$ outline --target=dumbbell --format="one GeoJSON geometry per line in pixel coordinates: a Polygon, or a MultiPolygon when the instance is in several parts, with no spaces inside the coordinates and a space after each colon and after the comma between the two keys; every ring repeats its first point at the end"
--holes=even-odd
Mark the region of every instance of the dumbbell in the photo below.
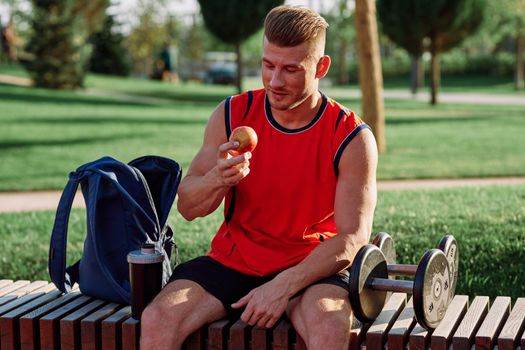
{"type": "MultiPolygon", "coordinates": [[[[437,248],[443,251],[446,255],[449,266],[450,274],[451,272],[450,288],[451,300],[455,294],[456,285],[459,266],[459,252],[457,240],[450,234],[443,237],[438,243],[437,248]]],[[[372,244],[376,245],[384,254],[388,264],[394,264],[396,261],[396,252],[394,242],[391,236],[385,232],[379,232],[372,241],[372,244]]]]}
{"type": "Polygon", "coordinates": [[[384,305],[387,291],[411,293],[413,297],[414,309],[417,320],[424,328],[431,329],[436,327],[442,319],[451,300],[449,291],[450,285],[450,275],[447,258],[441,250],[433,249],[426,252],[421,259],[418,265],[387,264],[385,256],[377,246],[371,244],[363,246],[357,254],[351,267],[349,289],[349,298],[356,317],[363,322],[372,322],[379,314],[384,305]],[[402,276],[415,276],[414,281],[388,279],[389,275],[402,276]]]}
{"type": "Polygon", "coordinates": [[[457,242],[455,238],[451,235],[446,235],[439,242],[437,247],[442,250],[445,254],[449,265],[449,269],[451,276],[450,291],[452,299],[455,294],[456,285],[459,267],[459,251],[457,242]]]}
{"type": "Polygon", "coordinates": [[[395,264],[396,260],[396,252],[394,242],[392,238],[388,233],[384,232],[379,232],[372,241],[372,244],[376,245],[383,253],[385,257],[388,264],[395,264]]]}

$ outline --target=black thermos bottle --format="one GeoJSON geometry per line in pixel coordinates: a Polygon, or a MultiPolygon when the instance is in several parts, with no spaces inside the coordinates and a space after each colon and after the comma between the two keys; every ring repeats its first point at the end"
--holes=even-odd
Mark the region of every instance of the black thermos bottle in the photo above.
{"type": "Polygon", "coordinates": [[[132,317],[139,321],[143,311],[148,304],[160,291],[162,286],[163,264],[164,256],[156,250],[153,244],[146,243],[142,245],[141,249],[130,252],[127,257],[129,265],[131,289],[131,301],[132,317]]]}

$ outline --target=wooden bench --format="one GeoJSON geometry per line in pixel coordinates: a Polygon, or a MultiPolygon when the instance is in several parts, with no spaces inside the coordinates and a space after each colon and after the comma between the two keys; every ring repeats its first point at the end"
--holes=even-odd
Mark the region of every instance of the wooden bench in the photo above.
{"type": "MultiPolygon", "coordinates": [[[[0,349],[138,349],[140,330],[139,322],[130,317],[130,307],[95,299],[84,295],[77,291],[64,295],[46,281],[22,281],[0,280],[0,349]]],[[[415,322],[411,299],[404,293],[394,293],[374,323],[361,325],[356,322],[351,332],[351,349],[426,349],[448,349],[451,344],[454,350],[469,349],[475,344],[480,349],[525,349],[525,298],[518,298],[511,308],[511,300],[507,297],[498,297],[490,304],[489,297],[477,296],[470,302],[467,296],[457,295],[450,306],[444,320],[436,330],[428,333],[415,322]]],[[[286,319],[282,319],[273,329],[251,327],[239,320],[228,320],[224,319],[213,323],[197,331],[186,340],[185,349],[250,349],[254,350],[275,349],[299,350],[307,348],[286,319]]]]}

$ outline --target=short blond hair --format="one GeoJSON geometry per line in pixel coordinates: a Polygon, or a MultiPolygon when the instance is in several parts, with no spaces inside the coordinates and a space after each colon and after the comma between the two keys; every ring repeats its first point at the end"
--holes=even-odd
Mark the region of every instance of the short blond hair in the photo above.
{"type": "Polygon", "coordinates": [[[268,14],[265,19],[264,26],[264,34],[268,41],[278,46],[291,47],[307,42],[314,42],[325,38],[328,24],[324,18],[317,13],[305,7],[287,5],[284,5],[273,8],[268,14]]]}

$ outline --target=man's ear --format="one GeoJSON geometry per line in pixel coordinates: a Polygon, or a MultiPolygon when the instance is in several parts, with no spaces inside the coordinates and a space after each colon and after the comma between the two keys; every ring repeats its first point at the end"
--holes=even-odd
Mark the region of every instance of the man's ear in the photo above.
{"type": "Polygon", "coordinates": [[[330,56],[326,55],[323,55],[317,63],[316,78],[321,79],[327,75],[331,62],[330,56]]]}

